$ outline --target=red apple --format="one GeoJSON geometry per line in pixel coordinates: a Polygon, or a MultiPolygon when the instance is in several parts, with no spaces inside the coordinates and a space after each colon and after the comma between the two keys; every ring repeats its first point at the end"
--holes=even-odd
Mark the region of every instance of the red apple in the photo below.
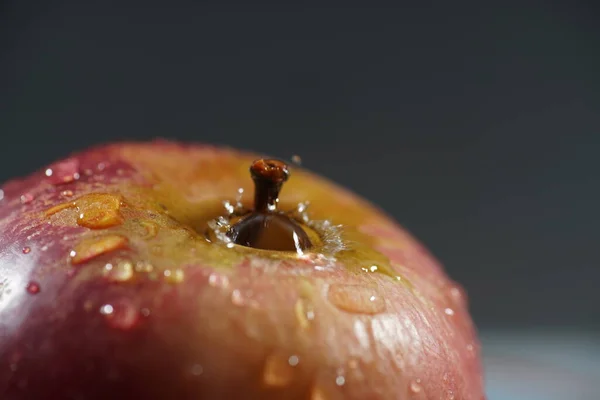
{"type": "Polygon", "coordinates": [[[484,398],[478,342],[462,288],[448,278],[439,264],[415,239],[372,205],[343,189],[298,167],[294,169],[277,202],[277,192],[287,177],[283,163],[252,164],[257,155],[204,145],[186,145],[162,142],[107,145],[77,154],[23,179],[4,184],[0,212],[0,398],[4,400],[189,399],[429,399],[480,400],[484,398]],[[253,164],[257,194],[248,169],[253,164]]]}

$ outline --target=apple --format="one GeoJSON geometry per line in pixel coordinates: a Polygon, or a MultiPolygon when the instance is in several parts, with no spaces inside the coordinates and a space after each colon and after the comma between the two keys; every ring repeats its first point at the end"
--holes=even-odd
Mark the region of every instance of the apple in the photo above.
{"type": "Polygon", "coordinates": [[[241,151],[213,146],[157,141],[146,143],[117,143],[87,150],[55,163],[23,179],[4,184],[0,204],[0,398],[4,400],[189,399],[407,399],[484,400],[478,341],[463,288],[448,277],[437,261],[415,239],[377,208],[346,190],[303,169],[241,151]]]}

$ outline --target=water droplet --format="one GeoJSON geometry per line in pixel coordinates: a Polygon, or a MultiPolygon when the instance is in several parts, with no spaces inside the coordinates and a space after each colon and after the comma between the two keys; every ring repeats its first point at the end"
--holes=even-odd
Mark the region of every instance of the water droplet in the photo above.
{"type": "Polygon", "coordinates": [[[150,316],[151,312],[149,308],[143,308],[139,311],[141,312],[142,316],[146,317],[150,316]]]}
{"type": "Polygon", "coordinates": [[[62,195],[60,196],[67,197],[72,197],[73,195],[73,191],[69,190],[65,190],[60,193],[62,195]]]}
{"type": "Polygon", "coordinates": [[[82,264],[96,257],[116,250],[125,248],[128,243],[128,239],[120,235],[109,235],[97,238],[86,239],[79,243],[71,253],[75,252],[75,256],[71,256],[71,263],[74,265],[82,264]]]}
{"type": "Polygon", "coordinates": [[[453,316],[454,314],[454,310],[450,308],[445,308],[444,313],[449,316],[453,316]]]}
{"type": "Polygon", "coordinates": [[[371,314],[375,314],[383,312],[386,308],[385,301],[375,286],[338,284],[334,284],[329,287],[328,296],[329,301],[341,310],[354,313],[371,314]]]}
{"type": "Polygon", "coordinates": [[[295,355],[291,355],[288,360],[288,364],[293,367],[298,365],[299,363],[299,357],[295,355]]]}
{"type": "Polygon", "coordinates": [[[26,287],[27,292],[33,295],[37,294],[39,293],[41,289],[38,283],[33,281],[32,281],[28,283],[26,287]]]}
{"type": "Polygon", "coordinates": [[[311,305],[307,304],[307,302],[303,299],[298,299],[295,304],[294,311],[297,320],[300,328],[304,329],[308,329],[310,325],[310,321],[314,320],[314,312],[311,305]]]}
{"type": "Polygon", "coordinates": [[[338,375],[335,380],[335,382],[337,386],[341,386],[345,385],[346,381],[345,377],[342,375],[338,375]]]}
{"type": "Polygon", "coordinates": [[[265,385],[272,387],[284,387],[292,382],[294,375],[294,367],[289,363],[289,359],[280,355],[271,355],[266,360],[263,372],[263,381],[265,385]]]}
{"type": "Polygon", "coordinates": [[[111,304],[106,304],[101,307],[100,312],[105,318],[106,321],[109,326],[116,329],[128,330],[134,327],[139,320],[140,315],[136,307],[128,300],[123,299],[111,304]]]}
{"type": "Polygon", "coordinates": [[[110,263],[106,264],[104,268],[106,278],[112,282],[125,282],[131,279],[134,275],[134,271],[133,264],[128,261],[119,261],[115,267],[110,263]]]}
{"type": "Polygon", "coordinates": [[[26,193],[20,196],[20,200],[22,204],[27,204],[31,203],[34,199],[34,198],[33,194],[30,193],[26,193]]]}
{"type": "Polygon", "coordinates": [[[421,381],[420,379],[416,379],[416,380],[411,381],[409,387],[411,392],[416,393],[418,393],[422,391],[421,381]]]}
{"type": "Polygon", "coordinates": [[[183,282],[184,278],[184,271],[180,269],[177,269],[173,270],[165,270],[163,273],[165,279],[168,283],[175,284],[183,282]]]}
{"type": "Polygon", "coordinates": [[[45,251],[44,252],[48,250],[49,246],[48,248],[48,245],[45,245],[41,247],[41,251],[45,251]]]}
{"type": "Polygon", "coordinates": [[[452,390],[448,390],[447,392],[446,399],[449,400],[454,400],[455,398],[454,392],[452,390]]]}
{"type": "Polygon", "coordinates": [[[293,155],[291,158],[292,163],[293,163],[298,166],[301,166],[302,162],[302,161],[301,157],[297,155],[293,155]]]}
{"type": "Polygon", "coordinates": [[[119,211],[121,206],[121,199],[118,195],[109,194],[96,193],[86,195],[75,201],[75,205],[79,208],[80,212],[77,222],[78,225],[92,229],[103,229],[121,224],[123,221],[119,211]]]}
{"type": "Polygon", "coordinates": [[[467,297],[465,292],[460,285],[454,283],[454,284],[447,289],[447,295],[449,299],[453,304],[461,306],[465,305],[467,302],[467,297]]]}
{"type": "Polygon", "coordinates": [[[31,252],[31,248],[29,247],[25,247],[22,249],[22,253],[25,254],[29,254],[31,252]]]}
{"type": "Polygon", "coordinates": [[[97,169],[98,171],[102,171],[107,167],[107,163],[102,162],[97,165],[97,169]]]}
{"type": "Polygon", "coordinates": [[[45,170],[45,174],[51,183],[55,185],[63,184],[72,182],[80,178],[79,169],[79,161],[76,159],[71,159],[63,161],[54,164],[45,170]]]}

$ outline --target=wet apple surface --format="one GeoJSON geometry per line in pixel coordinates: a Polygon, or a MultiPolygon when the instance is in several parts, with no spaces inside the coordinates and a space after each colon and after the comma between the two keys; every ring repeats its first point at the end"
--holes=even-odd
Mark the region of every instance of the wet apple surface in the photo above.
{"type": "Polygon", "coordinates": [[[463,289],[450,279],[423,246],[377,208],[347,191],[298,167],[290,171],[285,164],[227,148],[156,141],[151,143],[122,143],[95,148],[75,155],[22,179],[4,184],[0,210],[0,398],[8,400],[39,399],[215,399],[219,398],[304,399],[484,399],[478,344],[463,289]]]}

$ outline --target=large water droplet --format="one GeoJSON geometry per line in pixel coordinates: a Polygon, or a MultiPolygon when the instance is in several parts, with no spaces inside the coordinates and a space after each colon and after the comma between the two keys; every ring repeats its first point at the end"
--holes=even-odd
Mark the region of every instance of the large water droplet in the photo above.
{"type": "Polygon", "coordinates": [[[26,288],[27,292],[33,295],[37,294],[39,293],[41,289],[39,284],[37,282],[31,281],[27,284],[26,288]]]}
{"type": "Polygon", "coordinates": [[[334,284],[330,286],[328,293],[328,298],[330,302],[340,309],[349,312],[367,314],[375,314],[383,312],[386,308],[386,304],[384,299],[375,286],[361,285],[334,284]]]}
{"type": "Polygon", "coordinates": [[[22,249],[22,253],[25,254],[29,254],[31,252],[31,248],[29,247],[25,247],[22,249]]]}
{"type": "Polygon", "coordinates": [[[272,387],[282,387],[290,384],[294,376],[294,368],[298,363],[299,359],[295,356],[287,357],[277,354],[268,357],[265,363],[263,374],[263,381],[265,385],[272,387]]]}
{"type": "Polygon", "coordinates": [[[123,221],[119,211],[121,204],[121,197],[111,194],[89,194],[75,201],[75,204],[78,208],[80,212],[77,221],[78,225],[93,229],[102,229],[121,224],[123,221]]]}

